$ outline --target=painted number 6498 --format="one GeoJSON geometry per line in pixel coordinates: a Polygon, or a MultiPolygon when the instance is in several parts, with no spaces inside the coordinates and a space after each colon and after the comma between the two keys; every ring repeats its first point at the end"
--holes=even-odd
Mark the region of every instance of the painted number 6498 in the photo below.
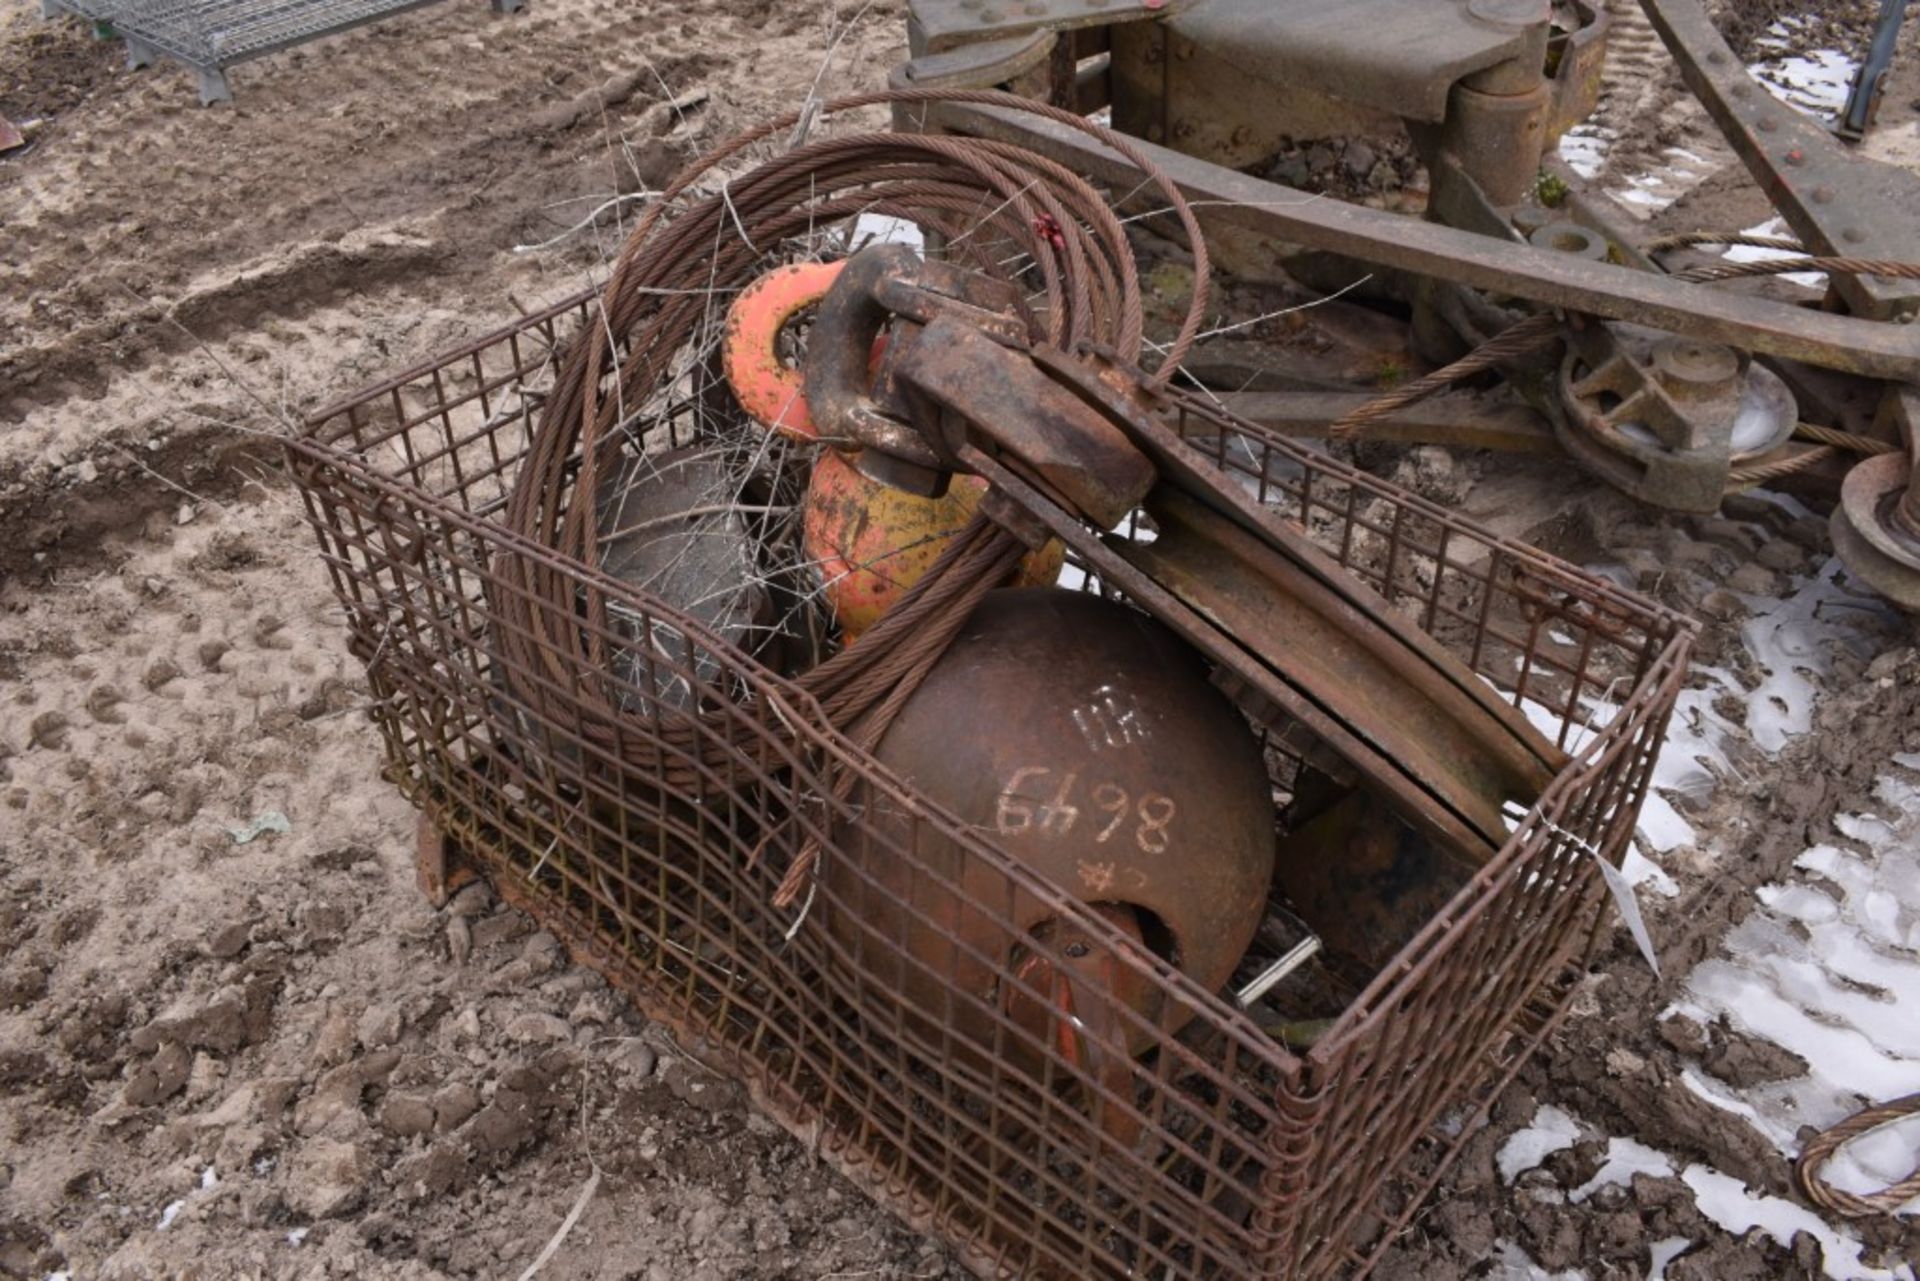
{"type": "MultiPolygon", "coordinates": [[[[1059,839],[1072,831],[1083,811],[1072,799],[1080,780],[1077,770],[1060,771],[1057,784],[1045,799],[1028,793],[1029,787],[1044,794],[1053,769],[1029,765],[1016,770],[998,795],[995,812],[995,828],[1002,835],[1034,833],[1059,839]]],[[[1095,844],[1104,844],[1131,822],[1134,841],[1143,852],[1157,854],[1166,850],[1170,842],[1169,824],[1178,812],[1174,800],[1158,792],[1145,792],[1135,797],[1115,781],[1102,781],[1082,790],[1098,816],[1088,820],[1101,824],[1094,836],[1095,844]]]]}

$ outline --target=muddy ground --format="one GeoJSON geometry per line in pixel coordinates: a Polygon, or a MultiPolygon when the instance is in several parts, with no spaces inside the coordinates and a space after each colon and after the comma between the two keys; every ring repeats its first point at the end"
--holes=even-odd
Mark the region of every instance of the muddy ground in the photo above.
{"type": "MultiPolygon", "coordinates": [[[[473,889],[435,913],[413,889],[413,814],[383,781],[362,680],[271,439],[301,413],[599,278],[632,206],[605,203],[656,186],[690,150],[797,102],[816,78],[829,90],[876,84],[904,43],[900,0],[823,9],[747,0],[696,0],[651,14],[613,0],[542,0],[504,20],[460,0],[235,70],[233,106],[203,111],[181,70],[130,72],[77,22],[41,23],[31,0],[0,0],[0,112],[46,120],[30,152],[0,161],[0,1013],[0,1277],[517,1277],[590,1186],[592,1196],[542,1275],[590,1278],[937,1277],[961,1274],[943,1251],[874,1207],[563,956],[555,939],[473,889]]],[[[1499,1276],[1498,1243],[1513,1242],[1546,1269],[1644,1277],[1652,1241],[1686,1238],[1672,1278],[1819,1275],[1819,1246],[1716,1227],[1671,1180],[1639,1179],[1583,1206],[1553,1196],[1592,1174],[1593,1144],[1577,1145],[1509,1184],[1492,1156],[1541,1102],[1566,1102],[1595,1123],[1714,1165],[1768,1194],[1790,1194],[1779,1154],[1673,1084],[1687,1062],[1732,1076],[1796,1070],[1732,1031],[1655,1025],[1677,984],[1837,812],[1868,805],[1874,773],[1915,740],[1920,671],[1910,625],[1862,606],[1855,643],[1836,652],[1812,731],[1686,812],[1703,837],[1667,865],[1678,894],[1648,903],[1667,978],[1657,982],[1623,939],[1600,960],[1551,1056],[1528,1070],[1381,1273],[1393,1277],[1499,1276]]],[[[1662,517],[1576,486],[1569,502],[1503,501],[1532,483],[1513,465],[1428,456],[1401,476],[1584,562],[1604,562],[1708,622],[1702,661],[1738,665],[1747,604],[1721,586],[1737,574],[1755,596],[1790,593],[1825,562],[1823,522],[1757,501],[1716,522],[1662,517]]],[[[1648,59],[1614,85],[1618,168],[1673,143],[1673,78],[1648,59]]],[[[1722,163],[1649,223],[1654,231],[1739,227],[1765,216],[1757,195],[1722,163]]],[[[1911,1226],[1855,1229],[1881,1264],[1920,1257],[1911,1226]]],[[[1911,39],[1883,120],[1910,123],[1920,91],[1911,39]]]]}

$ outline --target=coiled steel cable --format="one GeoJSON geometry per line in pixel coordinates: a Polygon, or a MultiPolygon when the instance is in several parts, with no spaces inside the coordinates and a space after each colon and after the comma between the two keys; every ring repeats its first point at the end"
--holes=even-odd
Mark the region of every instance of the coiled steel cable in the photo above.
{"type": "MultiPolygon", "coordinates": [[[[795,126],[796,113],[737,136],[693,162],[644,213],[620,253],[594,319],[569,350],[509,497],[504,520],[518,534],[583,565],[596,561],[594,494],[623,443],[622,423],[681,370],[679,365],[709,320],[714,299],[741,287],[792,252],[792,241],[866,212],[913,220],[973,269],[1008,280],[1024,274],[1039,286],[1040,308],[1026,317],[1031,339],[1065,349],[1093,342],[1137,363],[1145,335],[1138,269],[1123,226],[1094,185],[1059,164],[1008,143],[936,135],[862,132],[820,139],[734,174],[750,148],[795,126]]],[[[750,718],[722,710],[622,712],[608,672],[606,595],[531,557],[502,557],[488,586],[498,648],[513,696],[535,714],[567,726],[591,746],[660,786],[698,790],[736,754],[749,751],[750,718]]],[[[1026,549],[1011,535],[977,515],[924,575],[859,641],[795,679],[833,725],[871,748],[987,590],[1006,580],[1026,549]]],[[[856,95],[820,106],[815,121],[870,107],[964,103],[1018,110],[1084,131],[1131,160],[1180,221],[1194,254],[1193,291],[1182,327],[1148,385],[1169,379],[1201,330],[1210,265],[1196,219],[1176,186],[1127,139],[1070,112],[998,92],[909,90],[856,95]]],[[[819,850],[816,836],[795,860],[775,902],[791,899],[819,850]]],[[[843,799],[853,787],[853,774],[839,770],[832,790],[843,799]]],[[[680,620],[663,608],[660,620],[680,630],[680,620]]]]}

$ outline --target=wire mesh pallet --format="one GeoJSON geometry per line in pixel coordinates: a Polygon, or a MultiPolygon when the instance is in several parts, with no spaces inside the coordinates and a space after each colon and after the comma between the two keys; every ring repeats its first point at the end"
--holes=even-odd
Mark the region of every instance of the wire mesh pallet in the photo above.
{"type": "MultiPolygon", "coordinates": [[[[841,736],[802,692],[690,617],[510,532],[499,518],[568,334],[594,318],[594,297],[583,294],[318,413],[287,451],[359,657],[366,663],[391,777],[424,813],[421,877],[430,893],[475,870],[565,938],[578,959],[603,971],[812,1148],[910,1223],[943,1236],[981,1276],[1314,1278],[1367,1267],[1408,1222],[1482,1118],[1495,1090],[1552,1034],[1605,896],[1597,860],[1621,858],[1688,661],[1691,623],[1382,481],[1183,395],[1171,419],[1184,437],[1471,665],[1573,756],[1500,852],[1384,967],[1345,988],[1338,1016],[1310,1048],[1296,1052],[1239,1009],[1123,940],[1077,899],[1039,877],[841,736]],[[1120,1089],[1005,1016],[1002,1002],[914,959],[895,930],[954,930],[928,904],[1009,922],[1011,903],[984,900],[944,874],[927,850],[957,844],[1111,951],[1110,965],[1161,990],[1160,1017],[1133,1016],[1130,1088],[1120,1089]],[[568,660],[503,676],[502,567],[513,562],[605,595],[626,623],[584,650],[633,649],[635,626],[646,636],[647,671],[593,670],[568,660]],[[675,783],[625,767],[618,737],[686,729],[684,691],[695,690],[719,741],[689,745],[675,783]],[[790,911],[771,905],[783,872],[810,841],[851,869],[790,911]],[[589,681],[627,710],[613,729],[566,712],[589,681]],[[959,1011],[996,1028],[991,1047],[956,1032],[959,1011]],[[542,713],[511,704],[506,688],[542,690],[542,713]],[[939,984],[933,1009],[909,996],[939,984]]],[[[1278,735],[1265,741],[1277,793],[1288,789],[1299,757],[1278,735]]],[[[668,419],[653,446],[682,445],[668,419]]]]}
{"type": "MultiPolygon", "coordinates": [[[[152,65],[164,57],[180,63],[197,73],[202,105],[232,100],[226,70],[233,66],[438,2],[434,0],[42,0],[42,15],[49,17],[63,10],[110,28],[125,40],[129,69],[152,65]]],[[[495,13],[509,13],[524,8],[525,0],[489,0],[495,13]]]]}

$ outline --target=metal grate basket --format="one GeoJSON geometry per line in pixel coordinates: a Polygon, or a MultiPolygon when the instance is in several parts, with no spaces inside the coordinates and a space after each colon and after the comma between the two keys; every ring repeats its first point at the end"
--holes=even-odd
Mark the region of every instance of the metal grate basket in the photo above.
{"type": "MultiPolygon", "coordinates": [[[[584,294],[318,413],[287,452],[359,656],[366,662],[391,777],[424,813],[423,883],[444,893],[447,857],[487,877],[712,1063],[745,1082],[759,1104],[844,1173],[917,1227],[940,1234],[981,1275],[1284,1278],[1364,1270],[1417,1210],[1505,1082],[1558,1023],[1605,894],[1596,860],[1624,852],[1693,643],[1691,623],[1527,547],[1491,536],[1427,501],[1185,396],[1172,417],[1182,434],[1515,701],[1572,759],[1500,851],[1383,969],[1347,979],[1331,1026],[1299,1053],[1220,996],[1197,988],[850,744],[794,686],[662,603],[511,534],[498,519],[567,336],[594,314],[584,294]],[[931,970],[886,930],[946,930],[927,904],[1007,922],[1013,904],[971,897],[925,850],[955,842],[1111,950],[1110,964],[1163,993],[1158,1021],[1133,1016],[1130,1089],[1120,1089],[1007,1018],[996,1001],[931,970]],[[504,695],[498,568],[512,558],[605,594],[624,622],[607,648],[645,636],[646,671],[516,670],[511,688],[546,690],[539,716],[504,695]],[[636,777],[606,736],[563,714],[586,681],[617,692],[622,734],[660,734],[695,694],[723,739],[668,777],[636,777]],[[784,869],[810,839],[851,868],[789,911],[771,906],[784,869]],[[960,1009],[995,1022],[991,1047],[954,1030],[960,1009]],[[908,1000],[934,981],[942,1001],[908,1000]],[[900,910],[865,910],[886,895],[900,910]]],[[[1280,736],[1268,736],[1265,754],[1283,796],[1299,759],[1280,736]]],[[[686,427],[661,421],[659,448],[686,427]]]]}

